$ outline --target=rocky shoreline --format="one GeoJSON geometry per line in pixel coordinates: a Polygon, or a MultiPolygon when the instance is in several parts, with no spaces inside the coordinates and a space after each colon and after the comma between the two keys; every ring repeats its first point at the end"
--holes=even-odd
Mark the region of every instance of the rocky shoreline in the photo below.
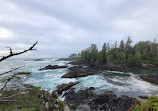
{"type": "Polygon", "coordinates": [[[46,66],[42,68],[39,69],[39,71],[46,70],[51,70],[56,69],[67,68],[67,66],[61,66],[53,65],[55,66],[49,65],[47,66],[46,66]]]}
{"type": "MultiPolygon", "coordinates": [[[[57,90],[53,91],[52,94],[47,94],[50,98],[55,97],[55,102],[59,96],[65,97],[65,103],[64,110],[67,111],[125,111],[132,107],[134,108],[136,104],[139,104],[135,97],[134,98],[122,95],[123,96],[118,97],[112,92],[107,91],[102,93],[103,94],[97,94],[93,92],[94,88],[92,87],[91,87],[88,89],[84,90],[80,90],[77,92],[75,92],[75,88],[72,87],[74,86],[80,83],[80,82],[76,81],[78,82],[71,82],[67,84],[62,84],[57,86],[57,90]]],[[[120,71],[129,70],[134,67],[131,67],[123,65],[117,65],[109,63],[103,64],[95,63],[91,64],[83,63],[80,61],[74,61],[69,63],[69,64],[74,65],[76,65],[72,67],[62,66],[50,66],[50,65],[40,69],[38,70],[50,70],[64,68],[68,68],[68,73],[62,76],[61,78],[74,78],[85,77],[89,75],[94,75],[96,71],[105,70],[120,71]]],[[[140,75],[139,77],[144,80],[152,83],[157,84],[158,76],[158,75],[140,75]]],[[[48,109],[48,106],[51,106],[51,103],[44,102],[44,107],[48,109]],[[49,103],[50,105],[47,104],[49,103]]],[[[147,97],[142,96],[139,98],[145,99],[149,98],[147,97]]],[[[53,104],[58,104],[57,102],[55,103],[53,101],[53,104]]]]}
{"type": "Polygon", "coordinates": [[[132,107],[133,107],[137,104],[137,100],[134,98],[126,96],[117,97],[116,95],[111,92],[103,92],[103,93],[98,95],[94,93],[90,90],[79,90],[79,91],[75,93],[74,91],[69,92],[66,96],[65,98],[65,102],[72,111],[125,111],[132,107]]]}
{"type": "Polygon", "coordinates": [[[79,60],[75,60],[77,61],[72,61],[68,63],[72,65],[76,65],[89,66],[89,67],[94,69],[97,70],[110,70],[123,71],[132,69],[136,68],[147,69],[153,69],[158,70],[158,66],[150,64],[148,65],[134,66],[128,66],[124,64],[114,64],[109,62],[105,63],[86,63],[79,60]]]}
{"type": "Polygon", "coordinates": [[[81,66],[75,66],[68,68],[68,73],[62,76],[62,78],[74,78],[81,77],[85,77],[89,75],[94,75],[94,70],[88,67],[84,67],[80,65],[81,66]]]}
{"type": "Polygon", "coordinates": [[[148,82],[153,83],[158,85],[158,75],[140,75],[139,77],[144,80],[148,82]]]}

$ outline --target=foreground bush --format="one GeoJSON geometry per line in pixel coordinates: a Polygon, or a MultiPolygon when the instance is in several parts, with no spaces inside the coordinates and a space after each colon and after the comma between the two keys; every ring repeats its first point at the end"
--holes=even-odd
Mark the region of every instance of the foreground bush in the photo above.
{"type": "Polygon", "coordinates": [[[152,95],[154,96],[149,97],[146,101],[143,102],[139,99],[137,99],[139,103],[140,104],[138,104],[134,107],[129,109],[128,111],[158,111],[158,96],[152,95]]]}

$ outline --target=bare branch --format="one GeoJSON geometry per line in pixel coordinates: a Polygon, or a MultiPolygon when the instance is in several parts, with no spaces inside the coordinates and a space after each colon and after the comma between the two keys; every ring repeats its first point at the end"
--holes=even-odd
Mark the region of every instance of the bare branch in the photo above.
{"type": "Polygon", "coordinates": [[[33,50],[37,50],[34,48],[35,46],[38,42],[37,40],[36,43],[35,43],[28,49],[21,52],[15,53],[13,53],[11,47],[10,50],[10,54],[6,56],[3,56],[0,60],[0,62],[4,60],[13,56],[19,55],[27,52],[33,50]]]}
{"type": "Polygon", "coordinates": [[[21,82],[23,81],[18,81],[22,79],[16,75],[22,75],[18,73],[14,73],[12,76],[5,80],[7,81],[3,84],[5,85],[0,89],[0,91],[4,90],[4,89],[11,80],[15,78],[18,79],[16,81],[22,85],[26,86],[21,82]]]}
{"type": "Polygon", "coordinates": [[[0,74],[0,76],[14,71],[19,69],[25,66],[20,66],[22,67],[18,67],[6,72],[0,74]]]}
{"type": "Polygon", "coordinates": [[[1,91],[7,86],[8,82],[12,80],[15,76],[17,74],[13,74],[9,79],[8,78],[4,85],[0,90],[1,91]]]}

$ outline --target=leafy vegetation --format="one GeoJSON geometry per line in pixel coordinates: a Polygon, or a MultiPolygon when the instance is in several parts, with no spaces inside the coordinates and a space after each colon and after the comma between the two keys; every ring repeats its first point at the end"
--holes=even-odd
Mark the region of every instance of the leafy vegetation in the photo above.
{"type": "Polygon", "coordinates": [[[42,100],[38,98],[38,95],[40,92],[41,91],[40,88],[32,86],[29,87],[32,87],[24,91],[24,92],[23,94],[21,90],[11,90],[9,91],[5,90],[0,92],[3,95],[0,98],[8,98],[6,99],[4,100],[6,101],[0,101],[0,111],[13,111],[17,110],[26,111],[40,111],[42,107],[42,100]]]}
{"type": "Polygon", "coordinates": [[[31,75],[31,72],[19,72],[16,74],[21,75],[29,75],[27,76],[31,75]]]}
{"type": "Polygon", "coordinates": [[[155,64],[153,65],[158,65],[158,44],[155,38],[154,42],[146,41],[141,41],[137,43],[134,45],[132,45],[132,40],[129,36],[127,40],[125,43],[122,39],[118,47],[117,43],[118,42],[116,42],[110,46],[109,43],[104,43],[104,44],[101,51],[98,51],[98,49],[96,45],[95,44],[91,44],[91,46],[86,49],[81,51],[81,59],[83,62],[92,63],[97,62],[102,63],[111,62],[117,64],[124,64],[132,66],[144,65],[155,64]]]}
{"type": "Polygon", "coordinates": [[[145,102],[143,102],[139,99],[137,99],[138,102],[140,103],[135,106],[136,107],[132,107],[127,111],[158,111],[158,96],[152,95],[154,96],[149,97],[145,102]]]}

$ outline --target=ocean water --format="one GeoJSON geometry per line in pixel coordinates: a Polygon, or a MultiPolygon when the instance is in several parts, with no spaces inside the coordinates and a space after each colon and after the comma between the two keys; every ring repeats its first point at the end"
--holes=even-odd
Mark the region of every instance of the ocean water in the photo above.
{"type": "MultiPolygon", "coordinates": [[[[37,70],[47,65],[64,65],[68,63],[68,61],[55,61],[55,59],[45,59],[42,61],[36,61],[29,59],[18,59],[12,60],[14,59],[10,59],[0,63],[0,73],[2,73],[16,67],[24,66],[24,67],[15,71],[4,76],[1,76],[0,80],[1,79],[6,76],[11,75],[14,73],[19,72],[32,72],[32,76],[22,76],[22,81],[25,83],[40,87],[45,90],[51,92],[56,89],[56,86],[63,83],[67,83],[72,82],[79,81],[81,82],[73,87],[76,88],[76,91],[83,89],[83,90],[89,88],[89,87],[93,87],[95,88],[94,92],[100,94],[98,93],[102,93],[105,91],[113,91],[117,96],[125,95],[133,97],[136,97],[144,95],[145,96],[149,96],[158,91],[158,85],[157,85],[141,80],[138,75],[141,74],[158,74],[158,71],[153,70],[139,70],[139,69],[127,72],[111,71],[100,71],[95,73],[97,74],[84,77],[71,79],[67,78],[62,78],[60,77],[67,73],[67,68],[63,69],[48,70],[42,71],[37,70]]],[[[0,83],[0,87],[2,87],[4,83],[0,83]]],[[[67,65],[70,67],[73,65],[67,65]]]]}

